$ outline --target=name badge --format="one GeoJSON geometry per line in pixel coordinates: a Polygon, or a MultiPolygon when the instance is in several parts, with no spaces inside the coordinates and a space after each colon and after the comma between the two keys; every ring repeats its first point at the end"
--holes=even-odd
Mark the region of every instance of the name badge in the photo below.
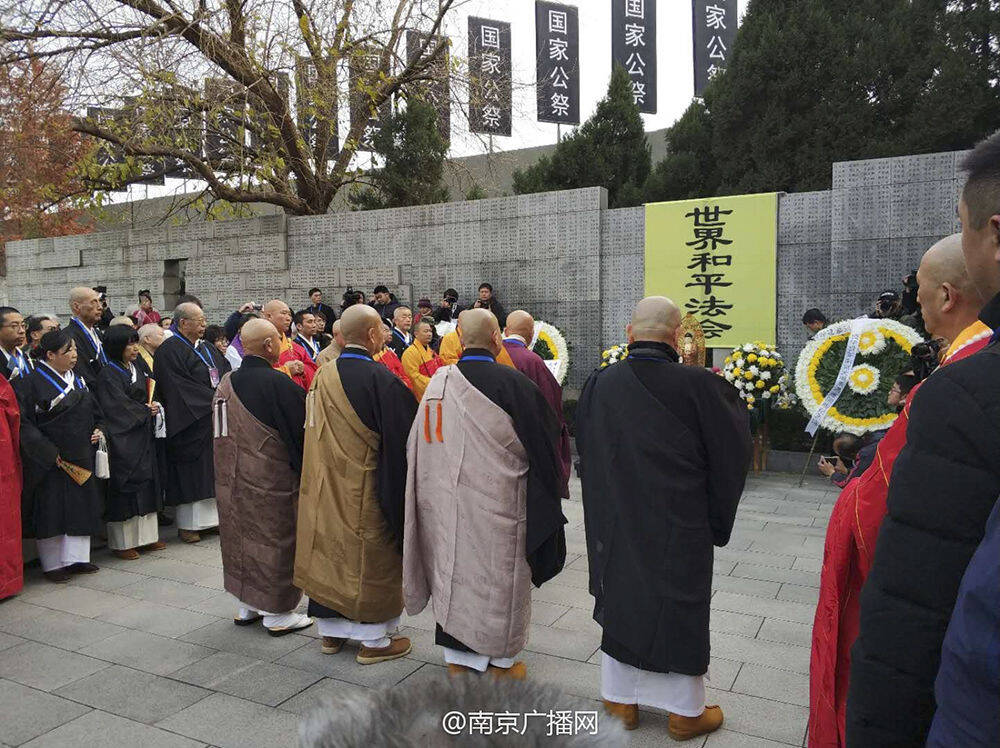
{"type": "Polygon", "coordinates": [[[218,367],[209,367],[208,371],[209,371],[211,385],[213,388],[217,388],[221,381],[218,367]]]}

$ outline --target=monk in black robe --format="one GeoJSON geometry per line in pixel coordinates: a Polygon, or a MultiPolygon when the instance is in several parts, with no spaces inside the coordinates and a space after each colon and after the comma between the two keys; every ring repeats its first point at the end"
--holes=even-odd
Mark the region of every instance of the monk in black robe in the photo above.
{"type": "Polygon", "coordinates": [[[45,578],[53,582],[66,582],[72,573],[95,573],[99,568],[90,562],[90,537],[102,531],[102,488],[94,475],[96,445],[100,436],[101,411],[84,380],[73,372],[77,354],[74,341],[66,331],[53,330],[43,336],[37,349],[38,360],[35,369],[18,383],[16,389],[21,415],[21,449],[24,479],[22,504],[25,536],[35,538],[45,578]]]}
{"type": "Polygon", "coordinates": [[[594,618],[603,627],[602,694],[608,711],[622,718],[629,730],[638,724],[638,703],[670,711],[669,732],[678,740],[715,731],[724,719],[720,708],[705,705],[704,677],[709,665],[709,619],[714,547],[728,544],[751,455],[747,409],[732,386],[705,369],[679,365],[676,340],[682,316],[674,303],[663,297],[649,297],[638,303],[628,328],[629,358],[590,375],[578,405],[577,435],[590,572],[590,589],[595,598],[594,618]]]}
{"type": "Polygon", "coordinates": [[[412,647],[408,638],[394,636],[403,608],[402,585],[402,538],[407,467],[406,443],[417,405],[410,391],[385,367],[371,358],[383,345],[382,320],[373,308],[360,304],[346,308],[340,322],[346,345],[339,357],[319,369],[308,394],[302,478],[300,488],[294,583],[310,597],[308,613],[317,619],[323,654],[336,654],[349,639],[361,644],[355,661],[365,666],[406,656],[412,647]]]}
{"type": "Polygon", "coordinates": [[[99,293],[93,289],[85,287],[77,287],[70,291],[70,305],[73,316],[66,328],[67,332],[74,341],[77,354],[77,362],[74,368],[75,373],[91,388],[96,384],[97,375],[108,359],[103,348],[102,336],[99,327],[104,311],[99,293]]]}
{"type": "Polygon", "coordinates": [[[162,550],[167,546],[159,540],[157,513],[161,507],[161,491],[154,435],[154,418],[160,407],[158,402],[150,402],[148,380],[139,365],[139,337],[137,331],[128,326],[112,325],[105,336],[104,345],[108,363],[100,370],[94,390],[104,415],[104,431],[108,441],[111,475],[108,485],[105,518],[108,524],[108,545],[119,558],[134,560],[139,558],[139,550],[148,551],[162,550]]]}
{"type": "Polygon", "coordinates": [[[177,507],[176,521],[181,539],[192,544],[200,540],[200,532],[218,527],[218,514],[215,496],[213,453],[212,400],[222,375],[228,371],[228,364],[215,348],[201,340],[207,323],[204,313],[197,304],[188,302],[178,305],[173,316],[176,332],[160,346],[154,359],[154,377],[165,414],[167,433],[166,439],[167,479],[165,503],[177,507]]]}

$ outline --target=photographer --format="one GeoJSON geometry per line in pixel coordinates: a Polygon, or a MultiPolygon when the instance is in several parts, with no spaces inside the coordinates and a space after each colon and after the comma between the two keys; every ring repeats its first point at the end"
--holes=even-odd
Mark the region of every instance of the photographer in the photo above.
{"type": "Polygon", "coordinates": [[[892,290],[886,290],[880,294],[876,302],[874,311],[869,317],[876,319],[890,319],[898,321],[902,314],[902,300],[898,291],[892,290]]]}
{"type": "Polygon", "coordinates": [[[459,315],[463,308],[458,302],[458,294],[455,289],[449,288],[444,292],[442,300],[440,304],[433,312],[435,323],[457,321],[459,315]]]}
{"type": "Polygon", "coordinates": [[[361,291],[357,291],[350,287],[348,287],[342,298],[341,311],[341,315],[348,308],[356,304],[362,304],[366,303],[365,294],[361,291]]]}

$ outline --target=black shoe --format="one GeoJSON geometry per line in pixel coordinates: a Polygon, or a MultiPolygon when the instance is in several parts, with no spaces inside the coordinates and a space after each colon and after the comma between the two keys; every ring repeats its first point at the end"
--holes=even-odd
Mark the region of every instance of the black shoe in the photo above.
{"type": "Polygon", "coordinates": [[[99,567],[94,564],[86,562],[78,562],[64,568],[71,574],[92,574],[99,571],[99,567]]]}
{"type": "Polygon", "coordinates": [[[55,583],[66,583],[72,577],[66,567],[42,573],[44,578],[49,581],[55,583]]]}
{"type": "Polygon", "coordinates": [[[173,524],[174,520],[161,511],[157,513],[157,520],[158,526],[169,526],[173,524]]]}

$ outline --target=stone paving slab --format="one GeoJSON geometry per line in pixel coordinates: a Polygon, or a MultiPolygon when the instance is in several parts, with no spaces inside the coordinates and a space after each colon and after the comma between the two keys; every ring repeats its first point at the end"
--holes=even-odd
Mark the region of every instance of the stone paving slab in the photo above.
{"type": "MultiPolygon", "coordinates": [[[[428,683],[446,675],[440,650],[434,643],[432,611],[401,618],[401,633],[412,638],[413,650],[407,658],[375,666],[358,666],[352,644],[336,656],[321,655],[316,627],[282,638],[269,637],[262,627],[233,627],[236,600],[222,590],[219,538],[209,534],[197,546],[180,543],[173,528],[164,528],[165,550],[130,561],[115,558],[105,549],[92,554],[101,571],[57,587],[45,581],[36,567],[27,569],[25,592],[0,607],[0,745],[75,746],[93,744],[123,746],[294,746],[299,717],[322,700],[372,687],[428,683]]],[[[713,649],[709,673],[709,699],[723,707],[727,719],[720,733],[687,744],[719,748],[803,745],[807,719],[808,655],[822,553],[822,536],[837,491],[830,484],[812,479],[801,489],[787,475],[750,478],[730,545],[716,550],[710,630],[713,649]]],[[[569,551],[565,571],[533,594],[530,639],[522,656],[531,678],[556,685],[568,693],[597,702],[600,697],[600,627],[593,621],[581,502],[565,501],[569,551]]],[[[643,711],[640,729],[629,735],[632,747],[668,745],[665,714],[643,711]]],[[[579,482],[572,482],[573,497],[579,497],[579,482]]]]}

